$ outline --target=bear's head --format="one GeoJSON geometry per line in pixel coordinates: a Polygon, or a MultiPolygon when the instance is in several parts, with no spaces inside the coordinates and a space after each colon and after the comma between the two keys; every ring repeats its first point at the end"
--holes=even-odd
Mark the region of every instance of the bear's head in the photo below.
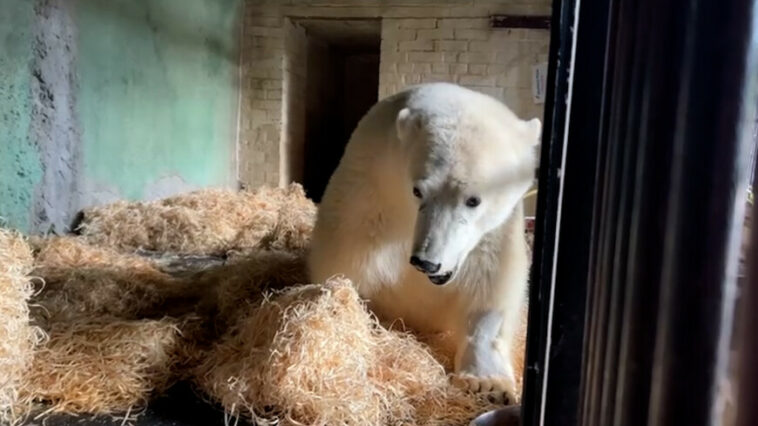
{"type": "Polygon", "coordinates": [[[504,225],[533,182],[536,158],[535,147],[539,141],[542,126],[539,119],[521,120],[502,103],[490,97],[463,89],[454,91],[446,96],[421,97],[400,110],[396,119],[398,139],[408,148],[409,181],[406,188],[409,201],[417,210],[411,264],[426,275],[432,283],[442,285],[455,278],[470,253],[488,233],[504,225]]]}

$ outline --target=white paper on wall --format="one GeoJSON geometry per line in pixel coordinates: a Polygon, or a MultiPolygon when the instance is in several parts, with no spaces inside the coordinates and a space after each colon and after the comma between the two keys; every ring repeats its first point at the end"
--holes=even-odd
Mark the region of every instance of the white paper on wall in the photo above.
{"type": "Polygon", "coordinates": [[[546,84],[547,74],[547,63],[543,62],[535,65],[532,68],[533,73],[532,80],[532,87],[533,99],[536,104],[540,104],[544,103],[545,99],[546,84]]]}

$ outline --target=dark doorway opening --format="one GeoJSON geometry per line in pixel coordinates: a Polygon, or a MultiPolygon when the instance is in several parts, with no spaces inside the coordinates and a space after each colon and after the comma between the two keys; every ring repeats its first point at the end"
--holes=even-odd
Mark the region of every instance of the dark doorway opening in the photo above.
{"type": "Polygon", "coordinates": [[[378,99],[380,49],[380,20],[334,20],[304,20],[299,22],[307,31],[307,59],[304,160],[303,185],[307,195],[316,202],[320,201],[329,179],[338,165],[351,134],[362,117],[378,99]]]}

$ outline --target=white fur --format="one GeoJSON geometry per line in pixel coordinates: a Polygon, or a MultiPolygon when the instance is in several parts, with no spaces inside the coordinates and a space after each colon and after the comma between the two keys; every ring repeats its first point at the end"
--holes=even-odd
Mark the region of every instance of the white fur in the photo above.
{"type": "Polygon", "coordinates": [[[450,331],[459,339],[454,369],[466,386],[477,391],[503,391],[511,401],[517,400],[510,350],[527,288],[528,268],[521,199],[533,181],[534,153],[541,129],[539,120],[522,121],[500,102],[488,96],[452,84],[438,83],[416,86],[377,103],[359,123],[324,194],[313,235],[309,266],[312,281],[319,282],[337,274],[349,277],[380,318],[401,319],[409,326],[423,332],[450,331]],[[439,265],[440,271],[426,275],[410,265],[411,254],[439,265]],[[434,285],[429,277],[449,273],[452,279],[443,285],[434,285]],[[476,207],[465,206],[467,198],[478,197],[482,202],[476,207]],[[423,193],[420,200],[413,195],[414,185],[423,193]]]}

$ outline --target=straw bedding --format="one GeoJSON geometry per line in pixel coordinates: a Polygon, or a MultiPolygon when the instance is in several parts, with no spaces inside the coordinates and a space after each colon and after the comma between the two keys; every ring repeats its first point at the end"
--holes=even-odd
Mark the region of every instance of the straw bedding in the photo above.
{"type": "MultiPolygon", "coordinates": [[[[462,424],[493,406],[481,397],[467,394],[452,386],[446,373],[451,368],[453,347],[445,335],[417,336],[379,323],[368,311],[348,281],[336,280],[321,284],[308,284],[304,258],[316,210],[297,185],[283,190],[265,189],[241,194],[203,191],[150,203],[119,203],[86,212],[81,236],[24,239],[17,234],[0,230],[0,373],[0,423],[18,421],[23,415],[55,412],[127,415],[138,413],[148,401],[178,380],[190,380],[210,399],[221,404],[228,413],[265,424],[462,424]],[[184,259],[221,255],[203,267],[175,268],[184,259]],[[184,255],[148,258],[134,253],[142,250],[169,251],[184,255]]],[[[519,372],[523,360],[523,334],[515,358],[519,372]]]]}
{"type": "Polygon", "coordinates": [[[263,248],[302,250],[307,246],[315,219],[316,207],[305,195],[302,186],[293,183],[286,189],[264,187],[253,191],[238,192],[216,189],[202,190],[151,202],[118,202],[108,205],[85,210],[78,232],[93,244],[130,251],[140,249],[164,252],[223,255],[230,251],[263,248]]]}
{"type": "Polygon", "coordinates": [[[121,253],[105,248],[93,247],[76,238],[68,237],[55,237],[45,240],[34,240],[36,255],[33,274],[42,278],[45,283],[32,301],[38,308],[34,310],[35,318],[42,323],[106,316],[123,319],[136,319],[148,317],[158,317],[168,314],[180,314],[188,310],[204,296],[202,288],[188,284],[157,269],[151,261],[135,255],[121,253]]]}
{"type": "Polygon", "coordinates": [[[197,381],[201,389],[216,399],[233,415],[240,415],[254,419],[258,424],[315,425],[350,424],[360,425],[439,424],[463,424],[477,413],[491,407],[485,400],[461,391],[451,385],[443,367],[434,359],[426,347],[408,334],[386,330],[368,312],[348,280],[334,280],[322,285],[307,285],[290,288],[249,306],[236,325],[224,336],[198,368],[197,381]]]}
{"type": "Polygon", "coordinates": [[[153,393],[164,389],[175,377],[173,367],[178,361],[179,347],[181,343],[179,321],[170,319],[131,321],[101,319],[93,322],[76,321],[67,323],[56,323],[48,330],[50,341],[36,351],[32,368],[27,372],[25,385],[21,397],[34,402],[44,402],[46,406],[45,413],[61,412],[102,414],[123,413],[143,407],[153,393]]]}
{"type": "MultiPolygon", "coordinates": [[[[203,330],[200,319],[189,312],[197,311],[200,295],[196,289],[159,271],[151,261],[133,255],[88,245],[80,239],[69,237],[29,238],[31,249],[26,247],[24,272],[35,276],[34,291],[28,283],[23,306],[25,313],[23,321],[28,329],[43,329],[47,334],[45,341],[37,340],[33,351],[29,349],[25,369],[16,368],[22,374],[14,386],[17,410],[7,417],[9,422],[19,422],[30,414],[57,412],[103,414],[124,413],[140,409],[150,398],[175,380],[187,376],[185,370],[197,363],[203,330]],[[174,313],[175,317],[165,316],[174,313]]],[[[24,252],[0,238],[0,249],[24,252]]],[[[7,314],[0,312],[4,320],[7,314]]]]}
{"type": "Polygon", "coordinates": [[[19,390],[22,386],[24,377],[31,364],[34,350],[43,338],[41,331],[30,324],[27,300],[32,296],[33,287],[27,275],[31,270],[33,258],[29,247],[21,235],[0,228],[0,424],[14,424],[24,409],[19,400],[19,390]]]}

